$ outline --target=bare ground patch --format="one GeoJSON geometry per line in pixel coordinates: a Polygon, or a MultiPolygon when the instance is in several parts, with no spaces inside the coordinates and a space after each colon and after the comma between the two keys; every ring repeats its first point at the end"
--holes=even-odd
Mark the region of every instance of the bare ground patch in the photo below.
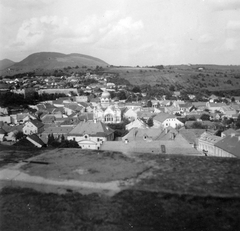
{"type": "Polygon", "coordinates": [[[65,180],[73,180],[93,182],[99,182],[101,183],[118,180],[122,180],[136,177],[148,167],[144,164],[136,161],[135,160],[125,156],[123,154],[115,152],[110,152],[92,151],[76,149],[59,149],[34,158],[34,161],[39,161],[48,163],[50,164],[39,164],[29,163],[22,166],[21,170],[26,173],[33,176],[39,176],[50,179],[65,180]]]}

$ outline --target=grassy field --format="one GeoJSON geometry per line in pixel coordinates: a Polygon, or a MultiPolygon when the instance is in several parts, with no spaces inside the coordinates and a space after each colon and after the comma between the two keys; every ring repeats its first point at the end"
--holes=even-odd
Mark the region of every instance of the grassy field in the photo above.
{"type": "Polygon", "coordinates": [[[63,195],[51,194],[44,194],[29,189],[5,188],[0,194],[0,221],[0,230],[7,231],[27,231],[31,230],[38,231],[53,231],[57,230],[72,231],[77,230],[120,231],[124,230],[145,231],[151,230],[172,231],[203,231],[228,230],[235,231],[240,229],[240,216],[239,212],[240,204],[240,199],[226,198],[204,197],[172,194],[157,192],[151,192],[132,190],[123,191],[111,198],[103,197],[99,197],[96,193],[86,196],[76,193],[71,193],[63,195]]]}
{"type": "Polygon", "coordinates": [[[45,153],[35,158],[34,157],[34,161],[40,161],[50,163],[46,165],[38,164],[34,164],[28,163],[21,167],[22,171],[32,176],[39,176],[50,179],[72,180],[92,182],[98,182],[102,183],[112,181],[126,179],[130,178],[134,178],[140,173],[144,171],[148,168],[144,163],[136,162],[135,160],[124,155],[119,152],[80,150],[82,149],[63,149],[54,150],[45,153]]]}
{"type": "MultiPolygon", "coordinates": [[[[155,231],[153,230],[202,231],[228,230],[235,231],[240,229],[240,160],[231,158],[195,157],[176,155],[165,155],[137,154],[127,157],[119,153],[90,151],[84,150],[83,154],[77,153],[71,156],[71,148],[64,152],[60,148],[57,152],[53,150],[45,155],[40,155],[38,160],[53,162],[63,173],[66,169],[71,172],[72,164],[81,168],[87,169],[91,167],[91,174],[96,175],[102,172],[109,173],[105,175],[104,181],[125,177],[138,177],[135,167],[136,162],[140,164],[140,170],[144,170],[141,166],[142,162],[150,167],[151,174],[141,178],[132,185],[111,197],[102,194],[92,193],[85,195],[71,191],[62,195],[50,193],[43,193],[25,188],[3,188],[0,194],[0,230],[12,231],[16,230],[27,231],[32,230],[36,231],[71,230],[97,230],[101,231],[116,230],[155,231]],[[118,170],[123,169],[124,177],[118,170]],[[110,170],[116,168],[116,174],[110,170]],[[94,163],[98,171],[93,168],[94,163]],[[76,156],[80,157],[77,163],[76,156]]],[[[18,154],[21,150],[8,154],[13,158],[19,159],[18,154]]],[[[27,164],[26,171],[31,170],[31,164],[27,164]]],[[[21,153],[21,158],[28,154],[21,153]]]]}
{"type": "Polygon", "coordinates": [[[8,164],[9,163],[14,163],[19,161],[24,160],[28,158],[36,156],[40,154],[45,150],[43,149],[34,148],[26,147],[22,147],[10,145],[11,146],[5,145],[1,145],[0,143],[0,167],[1,167],[8,164]]]}
{"type": "Polygon", "coordinates": [[[119,74],[119,77],[125,78],[132,84],[137,85],[148,84],[153,85],[157,84],[174,85],[178,84],[186,88],[196,87],[203,88],[214,91],[215,90],[234,90],[240,88],[240,66],[228,66],[206,65],[195,65],[191,66],[185,65],[177,65],[175,66],[165,66],[164,69],[148,68],[129,68],[125,67],[113,68],[108,68],[106,71],[119,74]],[[203,70],[198,70],[199,66],[203,68],[203,70]]]}

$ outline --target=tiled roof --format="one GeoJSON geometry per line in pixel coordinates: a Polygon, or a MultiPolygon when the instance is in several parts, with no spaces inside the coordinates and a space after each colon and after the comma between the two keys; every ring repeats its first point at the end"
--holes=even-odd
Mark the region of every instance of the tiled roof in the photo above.
{"type": "Polygon", "coordinates": [[[225,135],[225,136],[230,135],[234,133],[240,133],[235,130],[231,128],[230,128],[226,130],[221,133],[225,135]]]}
{"type": "Polygon", "coordinates": [[[204,141],[206,141],[213,144],[217,143],[218,141],[222,139],[221,137],[207,133],[208,132],[204,132],[200,137],[199,140],[204,141]]]}
{"type": "Polygon", "coordinates": [[[209,103],[209,106],[212,107],[222,107],[227,105],[224,103],[209,103]]]}
{"type": "Polygon", "coordinates": [[[39,135],[33,134],[28,136],[29,139],[27,139],[31,142],[30,140],[32,140],[43,146],[44,145],[46,144],[37,136],[39,135]]]}
{"type": "Polygon", "coordinates": [[[87,121],[85,122],[81,122],[68,134],[71,135],[82,135],[87,134],[92,136],[103,135],[101,136],[106,136],[114,132],[113,130],[103,123],[98,121],[95,122],[91,121],[87,121]]]}
{"type": "Polygon", "coordinates": [[[0,134],[5,134],[7,132],[2,128],[0,128],[0,134]]]}
{"type": "Polygon", "coordinates": [[[67,134],[74,128],[71,126],[67,127],[49,127],[45,129],[44,130],[42,134],[45,134],[43,133],[48,134],[67,134]]]}
{"type": "Polygon", "coordinates": [[[1,128],[7,132],[8,133],[14,131],[22,131],[24,125],[22,125],[10,126],[4,123],[1,128]]]}
{"type": "Polygon", "coordinates": [[[206,102],[192,102],[193,105],[198,108],[199,107],[206,107],[206,102]]]}
{"type": "Polygon", "coordinates": [[[36,119],[34,120],[29,121],[34,124],[37,128],[42,128],[40,127],[44,126],[44,124],[38,120],[36,119]]]}
{"type": "Polygon", "coordinates": [[[190,143],[196,143],[198,138],[205,132],[205,129],[187,129],[183,128],[181,129],[180,130],[180,134],[190,143]]]}
{"type": "Polygon", "coordinates": [[[216,143],[215,142],[215,146],[233,155],[237,157],[240,157],[240,134],[237,134],[233,135],[229,135],[224,138],[216,143]]]}
{"type": "Polygon", "coordinates": [[[148,128],[144,129],[136,128],[132,128],[129,132],[129,133],[125,135],[122,139],[123,140],[128,139],[129,141],[136,140],[140,140],[146,138],[147,141],[147,139],[158,140],[170,140],[172,136],[173,133],[177,134],[176,130],[174,129],[163,130],[158,128],[148,128]]]}
{"type": "Polygon", "coordinates": [[[160,122],[164,122],[166,119],[171,118],[176,118],[176,116],[166,113],[159,113],[152,119],[159,121],[160,122]]]}

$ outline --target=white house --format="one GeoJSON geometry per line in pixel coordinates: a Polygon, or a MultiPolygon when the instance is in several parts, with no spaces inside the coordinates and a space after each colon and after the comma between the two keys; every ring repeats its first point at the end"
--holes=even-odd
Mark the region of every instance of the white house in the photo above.
{"type": "Polygon", "coordinates": [[[40,133],[42,132],[44,128],[44,124],[38,120],[36,119],[34,120],[33,120],[26,122],[23,128],[23,133],[27,135],[35,134],[40,133]]]}
{"type": "Polygon", "coordinates": [[[138,117],[137,112],[140,111],[140,108],[136,109],[129,108],[124,114],[123,117],[131,121],[133,121],[137,119],[138,117]]]}
{"type": "Polygon", "coordinates": [[[131,122],[125,126],[126,130],[128,130],[128,131],[132,129],[133,128],[145,129],[149,127],[148,126],[144,121],[140,119],[137,119],[131,122]]]}
{"type": "Polygon", "coordinates": [[[75,140],[82,149],[99,149],[101,145],[104,141],[110,141],[114,139],[114,131],[109,127],[103,123],[95,120],[95,121],[86,121],[81,122],[74,128],[68,133],[67,138],[69,140],[75,140]]]}
{"type": "Polygon", "coordinates": [[[154,123],[153,127],[159,127],[164,126],[162,127],[166,128],[170,126],[173,128],[181,127],[185,125],[180,121],[173,115],[165,113],[160,113],[158,114],[154,117],[153,118],[153,125],[154,123]]]}

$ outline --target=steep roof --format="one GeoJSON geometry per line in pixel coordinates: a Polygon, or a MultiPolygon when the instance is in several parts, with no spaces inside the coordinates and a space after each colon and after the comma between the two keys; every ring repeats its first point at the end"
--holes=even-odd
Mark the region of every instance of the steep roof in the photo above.
{"type": "Polygon", "coordinates": [[[43,133],[52,134],[68,134],[72,129],[73,131],[73,127],[71,126],[67,126],[69,127],[51,127],[45,128],[43,133]]]}
{"type": "Polygon", "coordinates": [[[206,107],[206,102],[202,102],[198,101],[199,102],[192,102],[193,105],[198,108],[199,107],[206,107]]]}
{"type": "Polygon", "coordinates": [[[33,134],[28,136],[27,135],[27,139],[31,142],[31,140],[32,140],[41,145],[43,146],[46,144],[37,136],[39,135],[33,134]]]}
{"type": "Polygon", "coordinates": [[[125,126],[127,130],[130,130],[130,128],[138,128],[143,129],[148,128],[148,125],[142,120],[138,118],[137,119],[131,122],[125,126]]]}
{"type": "Polygon", "coordinates": [[[68,108],[72,110],[78,112],[76,111],[81,111],[84,107],[83,106],[78,104],[79,103],[64,103],[65,108],[68,108]]]}
{"type": "Polygon", "coordinates": [[[216,143],[215,142],[215,146],[233,155],[237,157],[240,157],[240,134],[237,134],[233,135],[229,135],[224,138],[216,143]]]}
{"type": "Polygon", "coordinates": [[[230,135],[234,133],[240,133],[235,130],[231,128],[230,128],[226,130],[221,133],[225,135],[225,136],[230,135]]]}
{"type": "Polygon", "coordinates": [[[212,144],[214,144],[218,142],[218,141],[222,139],[221,137],[207,133],[208,132],[204,132],[200,137],[199,140],[206,141],[212,144]]]}
{"type": "Polygon", "coordinates": [[[5,134],[7,132],[2,128],[0,128],[0,134],[5,134]]]}
{"type": "Polygon", "coordinates": [[[36,119],[34,120],[29,121],[34,124],[37,128],[40,128],[45,125],[40,121],[36,119]]]}
{"type": "Polygon", "coordinates": [[[227,105],[224,103],[209,103],[209,106],[212,107],[223,107],[227,105]]]}
{"type": "Polygon", "coordinates": [[[173,133],[177,134],[176,130],[174,129],[164,129],[164,130],[157,128],[149,128],[143,129],[137,128],[133,128],[129,131],[130,132],[123,137],[122,136],[122,140],[126,140],[127,139],[131,141],[136,140],[138,140],[146,138],[147,141],[147,139],[158,140],[170,140],[171,138],[173,133]]]}
{"type": "Polygon", "coordinates": [[[194,144],[192,143],[196,143],[198,138],[207,130],[203,129],[188,129],[182,128],[181,130],[180,128],[180,133],[188,142],[194,144]]]}
{"type": "Polygon", "coordinates": [[[166,113],[160,113],[156,115],[153,119],[159,121],[160,122],[164,122],[166,119],[171,118],[176,118],[176,116],[166,113]]]}
{"type": "Polygon", "coordinates": [[[83,122],[85,121],[81,122],[70,132],[69,133],[70,137],[72,135],[82,135],[87,134],[91,136],[107,136],[114,132],[112,129],[103,123],[99,121],[94,121],[96,122],[90,121],[83,122]]]}

